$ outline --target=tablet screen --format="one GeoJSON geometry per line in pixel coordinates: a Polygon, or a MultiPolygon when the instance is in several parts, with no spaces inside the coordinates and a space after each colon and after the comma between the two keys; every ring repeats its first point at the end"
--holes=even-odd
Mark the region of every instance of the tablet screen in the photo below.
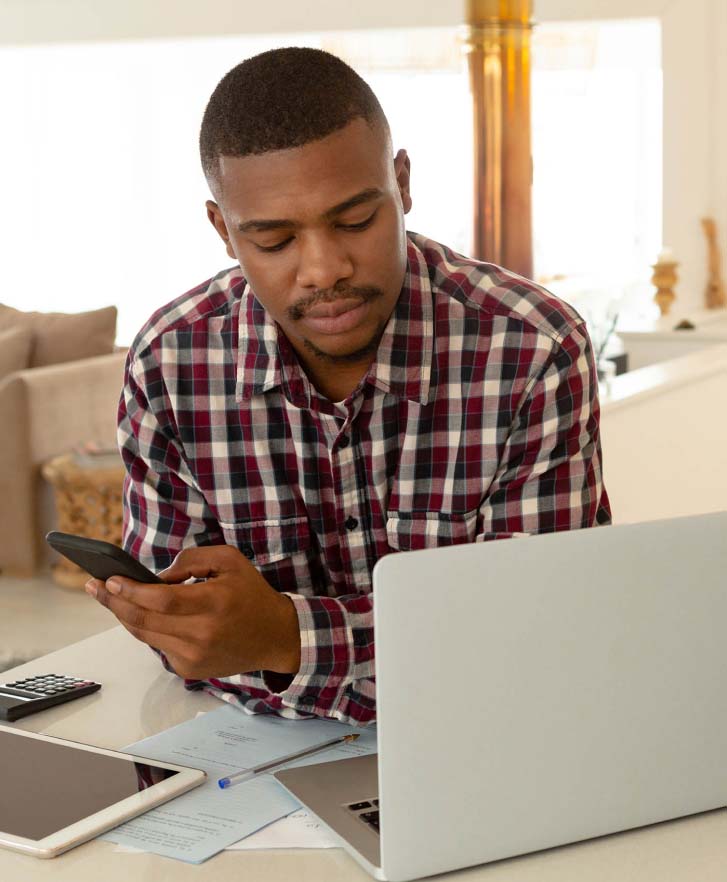
{"type": "Polygon", "coordinates": [[[178,773],[174,770],[118,758],[38,739],[18,736],[11,732],[0,731],[0,831],[33,840],[39,840],[63,828],[178,773]]]}

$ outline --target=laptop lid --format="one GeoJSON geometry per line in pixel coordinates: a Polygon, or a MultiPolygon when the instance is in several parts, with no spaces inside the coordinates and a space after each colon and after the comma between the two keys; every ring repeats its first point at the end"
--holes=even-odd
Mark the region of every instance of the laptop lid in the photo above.
{"type": "Polygon", "coordinates": [[[727,675],[727,512],[672,520],[592,529],[390,555],[374,568],[381,866],[387,880],[404,880],[507,857],[723,806],[727,801],[727,702],[723,693],[727,675]]]}

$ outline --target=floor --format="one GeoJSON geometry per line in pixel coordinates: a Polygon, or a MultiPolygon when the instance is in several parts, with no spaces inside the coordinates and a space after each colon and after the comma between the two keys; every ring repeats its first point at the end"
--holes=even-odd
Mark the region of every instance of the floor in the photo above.
{"type": "Polygon", "coordinates": [[[81,590],[64,588],[54,583],[49,574],[43,573],[34,578],[24,579],[0,576],[0,670],[60,648],[117,625],[112,615],[81,590]]]}

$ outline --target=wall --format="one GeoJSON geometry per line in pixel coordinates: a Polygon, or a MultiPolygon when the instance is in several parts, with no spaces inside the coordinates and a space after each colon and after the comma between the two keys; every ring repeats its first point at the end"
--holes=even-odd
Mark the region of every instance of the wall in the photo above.
{"type": "Polygon", "coordinates": [[[248,0],[106,0],[0,0],[0,44],[13,44],[174,36],[193,36],[242,33],[301,32],[322,30],[459,24],[463,19],[464,0],[435,0],[426,4],[416,0],[368,0],[364,3],[342,2],[338,0],[282,0],[269,4],[248,0]]]}
{"type": "Polygon", "coordinates": [[[714,404],[723,398],[727,374],[727,346],[717,346],[692,355],[625,374],[612,382],[612,396],[602,401],[601,423],[604,481],[609,494],[615,523],[631,523],[646,520],[683,516],[727,509],[727,414],[714,404]]]}

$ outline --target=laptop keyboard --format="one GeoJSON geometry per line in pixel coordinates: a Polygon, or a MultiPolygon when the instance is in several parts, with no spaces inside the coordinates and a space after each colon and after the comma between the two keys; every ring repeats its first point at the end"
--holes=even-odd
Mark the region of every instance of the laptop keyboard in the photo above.
{"type": "Polygon", "coordinates": [[[380,831],[379,810],[379,799],[371,799],[347,804],[346,808],[355,815],[372,830],[378,835],[380,831]]]}

